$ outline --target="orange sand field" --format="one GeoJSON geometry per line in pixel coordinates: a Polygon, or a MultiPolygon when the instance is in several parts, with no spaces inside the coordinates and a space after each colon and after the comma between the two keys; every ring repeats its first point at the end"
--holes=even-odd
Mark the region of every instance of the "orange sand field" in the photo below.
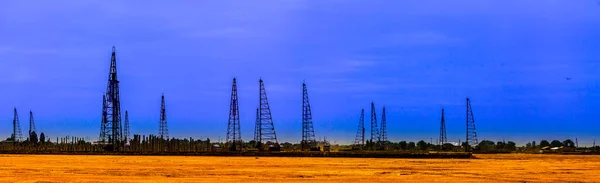
{"type": "Polygon", "coordinates": [[[242,157],[196,157],[174,156],[94,156],[72,155],[0,155],[0,182],[193,182],[358,182],[524,182],[600,182],[600,156],[507,154],[509,155],[474,155],[479,159],[406,159],[316,158],[242,157]]]}

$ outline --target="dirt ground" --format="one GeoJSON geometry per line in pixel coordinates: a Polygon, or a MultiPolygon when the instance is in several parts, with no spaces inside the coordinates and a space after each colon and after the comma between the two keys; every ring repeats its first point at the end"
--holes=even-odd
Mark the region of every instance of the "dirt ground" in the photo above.
{"type": "Polygon", "coordinates": [[[373,159],[351,158],[321,158],[211,157],[161,156],[94,156],[72,155],[0,155],[0,182],[193,182],[353,182],[525,182],[600,182],[600,156],[558,155],[538,155],[510,154],[508,155],[474,155],[479,159],[373,159]]]}

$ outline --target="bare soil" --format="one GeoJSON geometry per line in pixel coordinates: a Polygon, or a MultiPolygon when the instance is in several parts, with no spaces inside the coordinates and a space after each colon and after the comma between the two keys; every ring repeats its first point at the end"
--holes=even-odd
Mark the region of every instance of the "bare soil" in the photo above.
{"type": "Polygon", "coordinates": [[[407,182],[600,182],[600,156],[587,155],[543,155],[521,154],[504,154],[502,155],[475,155],[476,159],[393,159],[371,158],[309,158],[253,157],[216,157],[194,156],[102,156],[66,155],[0,155],[0,182],[246,182],[407,182]]]}

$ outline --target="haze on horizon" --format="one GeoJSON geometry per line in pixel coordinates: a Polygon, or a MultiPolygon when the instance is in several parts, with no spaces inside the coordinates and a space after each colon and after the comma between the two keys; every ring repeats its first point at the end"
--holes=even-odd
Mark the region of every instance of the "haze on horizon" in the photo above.
{"type": "MultiPolygon", "coordinates": [[[[111,47],[116,46],[123,113],[129,110],[132,134],[157,134],[161,93],[165,93],[170,137],[225,138],[232,78],[237,77],[239,93],[242,139],[251,140],[254,128],[255,109],[258,104],[258,78],[264,79],[279,142],[298,142],[301,137],[301,84],[304,79],[308,86],[316,137],[347,144],[354,140],[361,108],[368,114],[370,102],[375,101],[379,121],[382,107],[386,105],[389,140],[394,141],[407,140],[412,141],[436,139],[439,135],[440,109],[445,108],[449,142],[465,138],[465,97],[471,98],[479,140],[511,140],[521,144],[527,141],[578,139],[580,146],[591,145],[593,138],[600,138],[600,51],[600,6],[594,1],[561,1],[557,0],[457,1],[349,1],[337,0],[321,1],[299,0],[277,1],[181,1],[166,3],[162,1],[56,1],[16,1],[0,2],[0,94],[3,98],[0,109],[0,138],[10,137],[14,106],[18,108],[23,132],[28,130],[28,110],[34,110],[37,129],[51,137],[70,135],[98,138],[100,125],[101,97],[106,88],[111,47]]],[[[365,122],[368,131],[369,114],[365,122]]]]}

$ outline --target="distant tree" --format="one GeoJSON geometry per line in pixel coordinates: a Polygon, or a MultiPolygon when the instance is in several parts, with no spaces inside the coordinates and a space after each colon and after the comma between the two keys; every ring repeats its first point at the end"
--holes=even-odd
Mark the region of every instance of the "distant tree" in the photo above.
{"type": "Polygon", "coordinates": [[[525,146],[526,149],[531,149],[532,147],[532,146],[531,142],[528,142],[525,146]]]}
{"type": "Polygon", "coordinates": [[[547,146],[551,146],[551,145],[548,141],[544,140],[543,139],[540,143],[540,148],[546,147],[547,146]]]}
{"type": "Polygon", "coordinates": [[[505,149],[505,145],[506,145],[504,142],[500,141],[499,140],[496,144],[496,149],[499,150],[504,150],[505,149]]]}
{"type": "Polygon", "coordinates": [[[516,148],[516,143],[511,141],[508,141],[506,144],[505,149],[512,152],[512,151],[516,151],[517,147],[516,148]]]}
{"type": "Polygon", "coordinates": [[[29,135],[29,141],[33,144],[37,144],[38,142],[38,137],[36,132],[34,131],[32,131],[29,135]]]}
{"type": "Polygon", "coordinates": [[[372,143],[370,140],[366,140],[365,143],[365,147],[370,148],[371,148],[373,144],[372,143]]]}
{"type": "Polygon", "coordinates": [[[439,145],[431,144],[432,143],[427,143],[428,149],[438,149],[441,147],[439,145]]]}
{"type": "Polygon", "coordinates": [[[493,141],[487,140],[482,140],[476,147],[476,149],[478,149],[483,152],[492,152],[496,150],[496,145],[493,141]]]}
{"type": "Polygon", "coordinates": [[[406,141],[400,141],[398,144],[401,150],[406,150],[407,149],[407,145],[408,145],[406,141]]]}
{"type": "Polygon", "coordinates": [[[425,141],[421,140],[422,141],[417,142],[417,144],[416,144],[418,149],[420,150],[424,150],[423,151],[428,149],[428,145],[425,141]]]}
{"type": "Polygon", "coordinates": [[[532,148],[537,149],[536,142],[537,141],[533,141],[532,144],[532,148]]]}
{"type": "Polygon", "coordinates": [[[574,148],[575,148],[575,144],[572,140],[568,139],[564,141],[563,144],[565,147],[574,148]]]}
{"type": "Polygon", "coordinates": [[[288,142],[285,142],[281,144],[282,147],[287,150],[292,149],[293,144],[292,144],[288,142]]]}
{"type": "Polygon", "coordinates": [[[442,150],[447,150],[445,151],[454,150],[455,146],[453,144],[449,143],[446,143],[442,145],[442,150]]]}
{"type": "Polygon", "coordinates": [[[554,147],[559,147],[563,146],[563,143],[558,140],[554,140],[551,142],[551,146],[554,147]]]}
{"type": "Polygon", "coordinates": [[[415,142],[410,142],[407,144],[407,148],[405,148],[409,150],[413,150],[417,147],[416,146],[415,142]]]}

